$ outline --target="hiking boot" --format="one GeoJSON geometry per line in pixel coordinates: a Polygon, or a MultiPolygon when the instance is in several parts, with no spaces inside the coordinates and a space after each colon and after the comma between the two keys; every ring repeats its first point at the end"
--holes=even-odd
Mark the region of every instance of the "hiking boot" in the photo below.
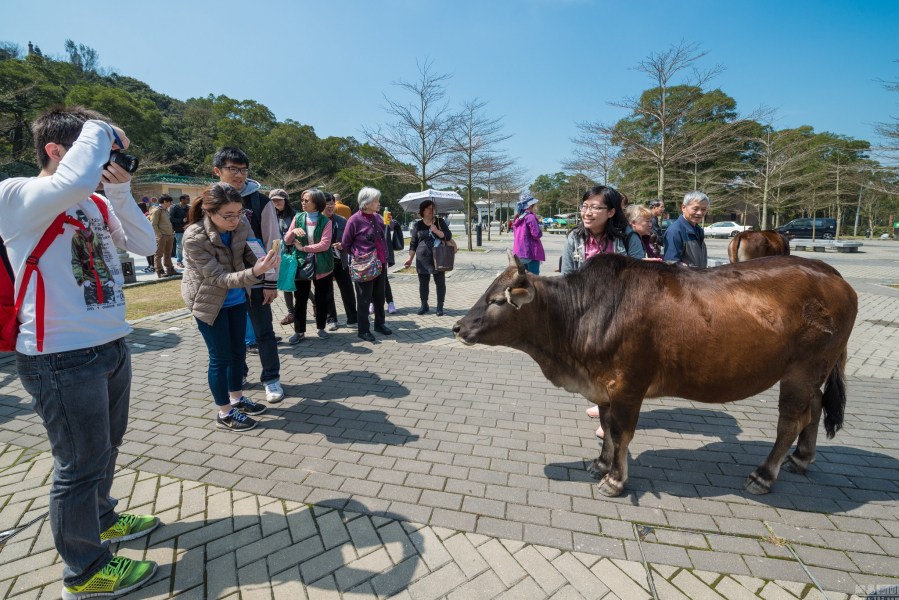
{"type": "Polygon", "coordinates": [[[266,396],[266,400],[271,403],[277,403],[282,401],[285,395],[282,387],[279,381],[276,381],[265,384],[266,396]]]}
{"type": "Polygon", "coordinates": [[[436,308],[436,316],[443,316],[444,314],[444,310],[442,305],[438,304],[436,308]]]}
{"type": "Polygon", "coordinates": [[[138,561],[115,555],[101,570],[81,585],[63,587],[62,594],[62,600],[74,600],[99,596],[110,597],[117,597],[125,595],[150,581],[157,569],[157,564],[152,561],[138,561]]]}
{"type": "MultiPolygon", "coordinates": [[[[265,412],[268,408],[263,404],[254,402],[243,396],[241,396],[240,400],[236,403],[231,404],[232,409],[234,409],[245,415],[256,416],[265,412]]],[[[271,385],[277,385],[280,389],[280,384],[276,383],[271,385]]],[[[283,398],[283,390],[281,393],[283,398]]]]}
{"type": "Polygon", "coordinates": [[[257,425],[256,421],[237,410],[232,408],[226,416],[222,417],[221,414],[217,415],[216,420],[217,427],[228,429],[239,433],[253,429],[257,425]]]}
{"type": "Polygon", "coordinates": [[[114,524],[100,534],[100,538],[101,542],[117,543],[138,538],[148,534],[158,526],[160,522],[159,518],[151,515],[134,515],[126,513],[122,513],[114,524]]]}

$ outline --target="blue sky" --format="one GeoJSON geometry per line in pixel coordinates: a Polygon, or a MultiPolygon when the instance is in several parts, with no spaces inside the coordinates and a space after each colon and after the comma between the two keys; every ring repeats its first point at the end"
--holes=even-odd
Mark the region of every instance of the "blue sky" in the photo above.
{"type": "Polygon", "coordinates": [[[452,73],[446,95],[454,106],[477,97],[487,102],[487,115],[503,118],[506,132],[513,136],[504,146],[532,176],[558,171],[571,153],[576,121],[615,121],[625,115],[607,102],[638,94],[652,84],[632,68],[640,59],[680,41],[696,42],[708,53],[701,66],[723,65],[727,69],[711,83],[736,99],[741,113],[763,105],[776,108],[779,128],[808,124],[817,129],[874,141],[873,124],[899,115],[899,94],[884,91],[878,79],[899,80],[899,1],[793,2],[523,0],[392,0],[311,2],[306,0],[109,2],[45,0],[41,2],[8,2],[0,20],[0,40],[38,44],[45,54],[62,55],[66,37],[98,49],[102,65],[145,81],[156,90],[180,99],[213,94],[260,101],[270,108],[279,120],[292,119],[313,126],[320,137],[333,135],[362,137],[361,127],[385,122],[383,94],[401,97],[391,82],[416,78],[416,60],[431,60],[435,71],[452,73]]]}

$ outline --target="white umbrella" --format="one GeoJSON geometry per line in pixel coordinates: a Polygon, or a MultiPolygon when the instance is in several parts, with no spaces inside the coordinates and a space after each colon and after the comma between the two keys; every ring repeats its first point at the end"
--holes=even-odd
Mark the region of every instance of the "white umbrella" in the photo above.
{"type": "Polygon", "coordinates": [[[444,214],[456,210],[462,210],[464,206],[463,198],[458,193],[451,191],[441,191],[429,189],[424,191],[420,192],[406,194],[399,202],[400,205],[406,212],[417,213],[419,206],[423,201],[428,199],[433,200],[436,206],[435,213],[444,214]]]}

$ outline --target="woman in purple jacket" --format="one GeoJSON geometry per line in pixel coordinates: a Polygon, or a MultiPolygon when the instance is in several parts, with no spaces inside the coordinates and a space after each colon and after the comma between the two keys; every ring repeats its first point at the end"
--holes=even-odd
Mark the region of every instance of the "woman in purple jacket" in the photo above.
{"type": "Polygon", "coordinates": [[[532,197],[528,197],[518,202],[519,215],[512,224],[514,238],[513,253],[526,265],[527,271],[539,276],[540,262],[545,261],[545,253],[541,241],[542,231],[535,213],[535,207],[540,201],[532,197]]]}
{"type": "Polygon", "coordinates": [[[374,304],[374,330],[384,335],[391,335],[392,331],[385,326],[385,284],[387,276],[387,253],[386,228],[379,213],[381,192],[375,188],[365,187],[360,190],[358,196],[359,210],[348,219],[341,243],[344,251],[351,256],[351,274],[353,269],[352,264],[362,257],[373,252],[380,262],[380,274],[372,280],[364,282],[355,282],[357,309],[357,331],[360,338],[373,343],[375,339],[369,329],[368,308],[370,304],[374,304]]]}

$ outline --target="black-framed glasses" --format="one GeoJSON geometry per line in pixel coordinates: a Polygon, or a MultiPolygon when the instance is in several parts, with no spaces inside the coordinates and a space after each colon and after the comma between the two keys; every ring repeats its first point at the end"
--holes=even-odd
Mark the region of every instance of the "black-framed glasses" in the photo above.
{"type": "Polygon", "coordinates": [[[233,175],[240,174],[244,175],[248,175],[249,171],[249,167],[243,167],[225,166],[220,169],[227,171],[233,175]]]}
{"type": "Polygon", "coordinates": [[[580,210],[585,213],[589,212],[596,213],[604,210],[608,210],[608,207],[600,205],[593,205],[585,203],[581,205],[580,210]]]}
{"type": "Polygon", "coordinates": [[[227,221],[232,222],[237,221],[246,214],[246,210],[241,210],[235,214],[225,214],[215,213],[221,218],[227,221]]]}

